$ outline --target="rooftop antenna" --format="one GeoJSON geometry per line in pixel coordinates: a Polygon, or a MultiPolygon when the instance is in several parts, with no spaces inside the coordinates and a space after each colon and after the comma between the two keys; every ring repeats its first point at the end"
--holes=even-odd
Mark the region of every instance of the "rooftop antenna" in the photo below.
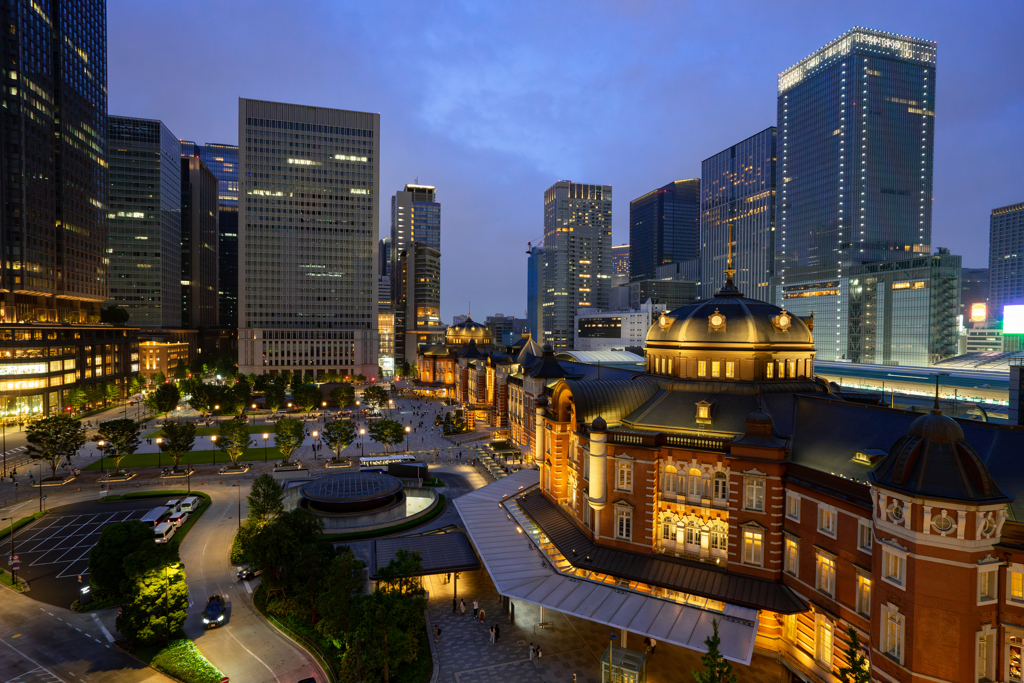
{"type": "Polygon", "coordinates": [[[471,302],[472,301],[468,302],[468,312],[467,319],[471,319],[471,302]]]}

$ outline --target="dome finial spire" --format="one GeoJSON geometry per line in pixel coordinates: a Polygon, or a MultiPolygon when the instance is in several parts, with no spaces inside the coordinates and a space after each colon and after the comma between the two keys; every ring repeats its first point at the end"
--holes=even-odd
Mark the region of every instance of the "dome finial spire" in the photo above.
{"type": "Polygon", "coordinates": [[[740,292],[734,283],[734,276],[736,271],[733,267],[733,256],[732,252],[733,240],[733,230],[731,222],[728,227],[727,260],[727,267],[724,271],[726,278],[726,282],[716,296],[740,296],[740,292]]]}

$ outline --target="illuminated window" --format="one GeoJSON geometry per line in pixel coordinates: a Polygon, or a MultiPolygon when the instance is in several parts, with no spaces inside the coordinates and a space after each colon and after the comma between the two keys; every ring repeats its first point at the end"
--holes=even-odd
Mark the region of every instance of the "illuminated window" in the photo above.
{"type": "Polygon", "coordinates": [[[743,535],[743,562],[747,564],[762,565],[763,535],[763,531],[754,529],[746,529],[743,535]]]}
{"type": "Polygon", "coordinates": [[[816,657],[824,666],[831,667],[833,652],[833,625],[830,620],[818,614],[818,621],[816,631],[816,657]]]}
{"type": "Polygon", "coordinates": [[[735,378],[735,363],[730,361],[725,362],[726,378],[735,378]]]}
{"type": "Polygon", "coordinates": [[[862,573],[858,573],[857,580],[856,609],[858,613],[866,617],[870,617],[871,589],[871,579],[866,575],[862,573]]]}
{"type": "Polygon", "coordinates": [[[835,558],[819,550],[816,554],[816,588],[820,591],[833,597],[835,590],[835,575],[836,567],[835,558]]]}
{"type": "Polygon", "coordinates": [[[707,372],[707,362],[702,360],[698,361],[698,376],[702,377],[706,376],[707,372]]]}
{"type": "Polygon", "coordinates": [[[1007,571],[1008,577],[1008,587],[1007,591],[1008,599],[1017,602],[1024,602],[1024,568],[1015,565],[1007,571]]]}
{"type": "Polygon", "coordinates": [[[768,362],[766,366],[766,379],[772,379],[774,375],[774,362],[768,362]]]}
{"type": "Polygon", "coordinates": [[[711,368],[712,366],[711,376],[716,378],[720,377],[721,371],[721,361],[712,361],[711,368]]]}
{"type": "Polygon", "coordinates": [[[785,544],[784,571],[796,577],[798,573],[798,565],[799,549],[798,540],[793,537],[786,537],[785,544]]]}

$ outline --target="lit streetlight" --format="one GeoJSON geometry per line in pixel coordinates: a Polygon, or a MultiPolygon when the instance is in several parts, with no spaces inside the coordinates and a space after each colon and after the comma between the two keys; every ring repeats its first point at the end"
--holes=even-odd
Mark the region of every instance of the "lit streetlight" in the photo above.
{"type": "Polygon", "coordinates": [[[105,473],[105,468],[104,464],[105,452],[104,448],[106,444],[104,440],[100,440],[97,442],[97,446],[101,453],[101,471],[105,473]]]}
{"type": "MultiPolygon", "coordinates": [[[[315,440],[319,437],[318,436],[318,432],[319,431],[315,430],[312,433],[312,438],[315,440]]],[[[314,459],[317,459],[315,441],[314,442],[313,446],[314,454],[314,459]]]]}
{"type": "Polygon", "coordinates": [[[264,433],[263,432],[262,437],[264,441],[265,458],[265,462],[267,462],[267,441],[269,437],[269,433],[264,433]]]}
{"type": "Polygon", "coordinates": [[[412,429],[408,426],[405,427],[406,437],[406,450],[408,453],[409,449],[409,434],[411,430],[412,429]]]}
{"type": "Polygon", "coordinates": [[[159,436],[156,440],[158,447],[158,468],[162,466],[161,457],[163,438],[159,436]]]}

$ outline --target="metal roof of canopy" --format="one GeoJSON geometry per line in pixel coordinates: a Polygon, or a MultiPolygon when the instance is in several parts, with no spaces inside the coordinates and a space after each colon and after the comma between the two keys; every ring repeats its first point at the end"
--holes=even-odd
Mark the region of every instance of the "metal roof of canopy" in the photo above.
{"type": "Polygon", "coordinates": [[[475,570],[480,568],[480,563],[465,533],[461,531],[450,531],[443,533],[439,533],[378,539],[374,543],[375,566],[371,572],[371,578],[376,579],[379,568],[387,566],[397,555],[398,550],[414,551],[420,554],[423,570],[419,575],[425,575],[475,570]]]}

